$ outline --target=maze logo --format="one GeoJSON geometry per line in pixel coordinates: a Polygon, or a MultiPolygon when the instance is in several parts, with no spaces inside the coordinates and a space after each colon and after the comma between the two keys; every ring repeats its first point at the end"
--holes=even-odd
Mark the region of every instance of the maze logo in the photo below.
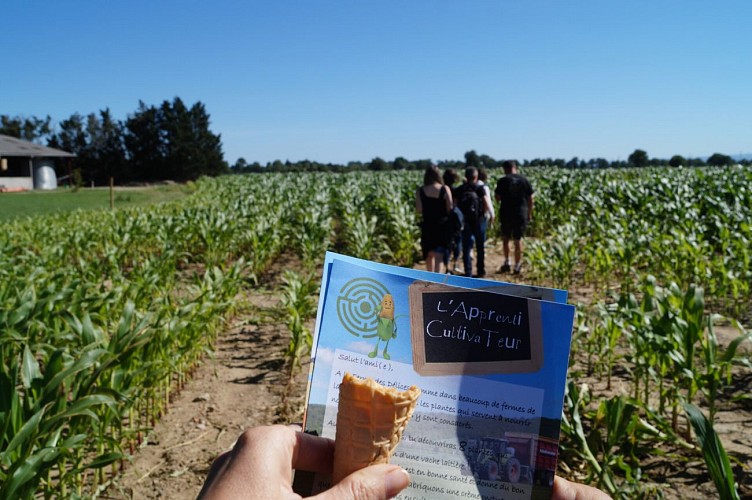
{"type": "Polygon", "coordinates": [[[359,337],[365,334],[374,334],[376,329],[378,320],[377,310],[384,296],[389,293],[388,289],[376,280],[369,278],[355,278],[346,283],[342,288],[337,299],[337,314],[340,322],[348,332],[355,336],[359,337]]]}

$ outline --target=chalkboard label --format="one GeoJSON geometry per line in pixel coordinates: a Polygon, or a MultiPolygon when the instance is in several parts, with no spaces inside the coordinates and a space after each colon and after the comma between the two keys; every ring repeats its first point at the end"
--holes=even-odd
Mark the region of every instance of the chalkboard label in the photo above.
{"type": "Polygon", "coordinates": [[[542,364],[542,342],[540,302],[532,299],[424,282],[414,282],[409,288],[411,323],[411,335],[414,369],[421,375],[479,374],[501,373],[524,373],[538,371],[542,364]]]}

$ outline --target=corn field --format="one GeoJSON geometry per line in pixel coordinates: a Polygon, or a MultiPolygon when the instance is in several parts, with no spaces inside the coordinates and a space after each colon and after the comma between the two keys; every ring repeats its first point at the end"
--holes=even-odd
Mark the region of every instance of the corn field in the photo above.
{"type": "MultiPolygon", "coordinates": [[[[355,172],[351,173],[263,174],[200,180],[186,199],[146,208],[47,216],[4,225],[0,240],[0,498],[95,496],[104,490],[208,352],[244,295],[283,252],[299,257],[300,269],[287,271],[281,291],[290,341],[286,354],[291,375],[311,347],[311,334],[303,324],[314,315],[319,270],[325,250],[410,267],[417,264],[420,236],[413,201],[422,172],[355,172]]],[[[750,491],[750,466],[720,450],[715,458],[703,444],[718,441],[712,425],[721,412],[736,411],[748,418],[752,407],[744,381],[749,382],[752,311],[752,172],[748,169],[656,169],[588,171],[538,168],[524,172],[536,187],[536,210],[526,247],[527,283],[571,289],[578,311],[562,430],[560,473],[602,488],[618,498],[661,497],[660,478],[650,476],[650,464],[658,449],[677,463],[703,459],[720,492],[725,485],[731,499],[740,485],[750,491]],[[736,332],[729,342],[720,342],[716,332],[719,326],[736,332]]],[[[489,172],[494,182],[502,173],[489,172]]]]}

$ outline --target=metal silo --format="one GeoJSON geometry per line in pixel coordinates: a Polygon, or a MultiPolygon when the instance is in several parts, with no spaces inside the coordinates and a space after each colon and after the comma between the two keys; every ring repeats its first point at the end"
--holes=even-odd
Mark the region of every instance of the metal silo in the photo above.
{"type": "Polygon", "coordinates": [[[57,188],[57,179],[54,167],[54,160],[47,158],[33,159],[33,181],[34,189],[52,190],[57,188]]]}

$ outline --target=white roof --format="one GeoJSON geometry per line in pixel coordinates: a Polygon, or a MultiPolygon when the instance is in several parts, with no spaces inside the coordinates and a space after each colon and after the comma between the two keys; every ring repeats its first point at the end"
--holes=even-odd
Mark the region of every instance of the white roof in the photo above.
{"type": "Polygon", "coordinates": [[[0,134],[0,157],[75,157],[76,155],[65,151],[40,145],[10,136],[0,134]]]}

